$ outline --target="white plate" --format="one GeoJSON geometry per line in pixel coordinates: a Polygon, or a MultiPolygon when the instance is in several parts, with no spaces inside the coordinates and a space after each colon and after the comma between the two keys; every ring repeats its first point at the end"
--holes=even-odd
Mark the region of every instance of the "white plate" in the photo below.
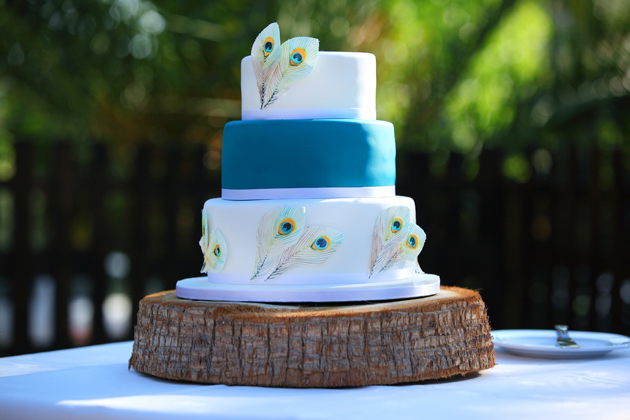
{"type": "Polygon", "coordinates": [[[493,342],[495,346],[500,347],[513,354],[529,357],[560,359],[569,359],[590,358],[602,356],[611,351],[630,347],[630,337],[614,334],[593,332],[569,331],[569,335],[581,347],[577,348],[563,348],[558,346],[556,342],[557,335],[554,330],[497,330],[491,332],[493,342]]]}

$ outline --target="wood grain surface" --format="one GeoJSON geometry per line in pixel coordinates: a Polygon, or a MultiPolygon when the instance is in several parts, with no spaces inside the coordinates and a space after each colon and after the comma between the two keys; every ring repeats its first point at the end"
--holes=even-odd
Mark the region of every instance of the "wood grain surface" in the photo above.
{"type": "Polygon", "coordinates": [[[289,304],[283,305],[185,300],[176,297],[173,290],[147,296],[140,302],[132,356],[128,364],[137,371],[163,378],[213,384],[246,385],[285,387],[336,387],[402,383],[464,375],[493,367],[495,358],[485,305],[477,291],[443,286],[436,296],[413,299],[381,302],[357,302],[342,304],[289,304]]]}

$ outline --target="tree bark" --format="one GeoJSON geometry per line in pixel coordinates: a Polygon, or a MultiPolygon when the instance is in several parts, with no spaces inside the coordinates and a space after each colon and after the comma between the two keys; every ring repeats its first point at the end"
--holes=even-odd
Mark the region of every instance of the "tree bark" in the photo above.
{"type": "Polygon", "coordinates": [[[495,358],[485,306],[478,292],[454,287],[442,287],[441,292],[432,297],[374,303],[276,305],[185,300],[177,298],[173,290],[146,296],[140,303],[133,350],[129,365],[137,371],[164,378],[214,384],[290,387],[339,387],[402,383],[464,375],[493,367],[495,358]]]}

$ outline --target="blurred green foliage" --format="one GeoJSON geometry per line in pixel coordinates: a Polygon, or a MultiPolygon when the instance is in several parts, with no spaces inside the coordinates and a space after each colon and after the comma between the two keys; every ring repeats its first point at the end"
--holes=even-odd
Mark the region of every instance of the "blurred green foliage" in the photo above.
{"type": "Polygon", "coordinates": [[[67,138],[82,144],[101,140],[123,147],[141,142],[208,142],[211,152],[207,166],[216,167],[220,154],[222,125],[240,116],[240,59],[248,54],[256,34],[270,22],[278,21],[284,39],[301,35],[319,37],[321,50],[367,51],[376,54],[378,66],[377,111],[380,119],[392,121],[396,126],[399,147],[434,151],[437,157],[453,149],[474,160],[484,147],[501,147],[509,152],[505,173],[518,181],[524,178],[522,150],[559,148],[568,142],[600,142],[603,148],[627,147],[630,129],[630,1],[624,0],[379,0],[304,0],[287,2],[268,0],[167,1],[125,0],[0,0],[0,180],[12,176],[13,139],[28,138],[41,142],[67,138]]]}
{"type": "Polygon", "coordinates": [[[503,20],[488,39],[487,45],[472,58],[467,69],[452,91],[447,94],[444,112],[445,119],[450,129],[453,147],[464,152],[469,152],[480,145],[480,139],[488,139],[498,130],[506,129],[514,119],[516,105],[549,82],[549,56],[545,53],[550,39],[552,26],[549,17],[536,3],[527,1],[519,4],[518,9],[503,20]]]}

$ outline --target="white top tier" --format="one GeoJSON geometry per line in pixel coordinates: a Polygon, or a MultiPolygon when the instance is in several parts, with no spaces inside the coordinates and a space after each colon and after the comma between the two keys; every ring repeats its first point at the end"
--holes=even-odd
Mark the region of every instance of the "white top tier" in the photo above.
{"type": "Polygon", "coordinates": [[[251,61],[251,55],[242,60],[241,67],[242,120],[298,119],[353,119],[376,120],[375,100],[376,90],[376,60],[374,55],[369,53],[343,52],[324,52],[320,51],[313,71],[307,77],[293,85],[272,104],[260,110],[260,97],[251,61]]]}

